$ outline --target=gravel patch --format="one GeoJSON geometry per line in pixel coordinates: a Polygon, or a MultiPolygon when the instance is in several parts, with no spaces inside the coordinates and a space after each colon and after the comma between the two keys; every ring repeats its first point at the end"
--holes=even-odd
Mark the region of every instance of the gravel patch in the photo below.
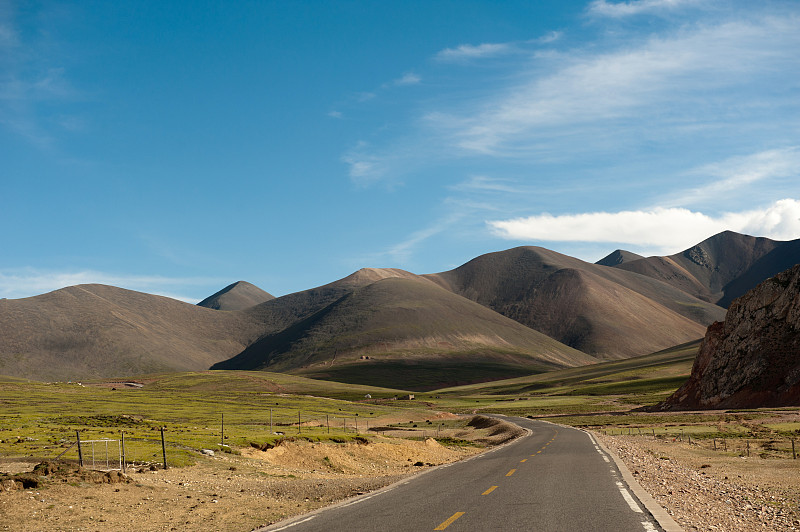
{"type": "Polygon", "coordinates": [[[713,452],[687,444],[638,436],[607,436],[595,433],[596,437],[625,463],[641,486],[654,497],[686,531],[783,531],[800,530],[800,460],[749,458],[713,452]]]}

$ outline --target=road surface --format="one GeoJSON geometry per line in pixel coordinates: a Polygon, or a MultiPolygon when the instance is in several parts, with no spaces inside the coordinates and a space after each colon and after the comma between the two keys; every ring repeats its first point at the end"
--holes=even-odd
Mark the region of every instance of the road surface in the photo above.
{"type": "Polygon", "coordinates": [[[352,499],[335,506],[275,524],[262,530],[295,532],[368,531],[550,531],[635,532],[663,530],[626,484],[614,461],[600,448],[589,434],[579,430],[522,418],[507,419],[530,430],[530,434],[509,444],[464,461],[437,468],[377,492],[352,499]]]}

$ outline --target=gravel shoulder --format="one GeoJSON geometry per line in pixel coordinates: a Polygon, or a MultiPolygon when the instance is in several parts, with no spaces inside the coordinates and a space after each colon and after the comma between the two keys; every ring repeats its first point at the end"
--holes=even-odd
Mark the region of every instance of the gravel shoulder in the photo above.
{"type": "Polygon", "coordinates": [[[687,531],[767,531],[800,530],[800,460],[734,456],[728,453],[716,452],[685,443],[642,436],[610,436],[594,433],[596,437],[625,463],[641,486],[687,531]]]}

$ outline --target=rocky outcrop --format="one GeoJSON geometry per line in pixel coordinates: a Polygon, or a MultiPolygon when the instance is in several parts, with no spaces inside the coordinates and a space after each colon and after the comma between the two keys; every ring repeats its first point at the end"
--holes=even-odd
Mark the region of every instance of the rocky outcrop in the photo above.
{"type": "Polygon", "coordinates": [[[709,327],[694,364],[690,379],[658,408],[665,409],[751,408],[800,405],[800,263],[792,268],[763,282],[731,304],[724,322],[716,322],[709,327]]]}

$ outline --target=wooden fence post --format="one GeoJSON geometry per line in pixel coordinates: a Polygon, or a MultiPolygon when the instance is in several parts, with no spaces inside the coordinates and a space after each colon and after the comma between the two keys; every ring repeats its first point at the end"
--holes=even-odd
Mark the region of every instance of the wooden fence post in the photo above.
{"type": "MultiPolygon", "coordinates": [[[[221,446],[224,445],[224,413],[222,413],[221,416],[221,440],[220,444],[221,446]]],[[[163,434],[163,430],[162,428],[162,432],[163,434]]]]}
{"type": "Polygon", "coordinates": [[[80,467],[83,467],[84,463],[83,462],[82,450],[81,445],[80,434],[78,430],[76,430],[76,434],[77,440],[79,459],[79,463],[80,467]]]}
{"type": "Polygon", "coordinates": [[[125,443],[125,435],[124,431],[121,431],[121,454],[122,462],[121,466],[123,473],[126,471],[126,467],[125,462],[126,462],[125,443]]]}
{"type": "Polygon", "coordinates": [[[165,444],[164,431],[164,427],[161,427],[160,431],[161,433],[162,450],[164,469],[168,469],[166,454],[165,444]]]}
{"type": "Polygon", "coordinates": [[[793,439],[791,440],[792,446],[792,451],[793,459],[797,459],[797,456],[795,448],[795,440],[793,439]]]}

